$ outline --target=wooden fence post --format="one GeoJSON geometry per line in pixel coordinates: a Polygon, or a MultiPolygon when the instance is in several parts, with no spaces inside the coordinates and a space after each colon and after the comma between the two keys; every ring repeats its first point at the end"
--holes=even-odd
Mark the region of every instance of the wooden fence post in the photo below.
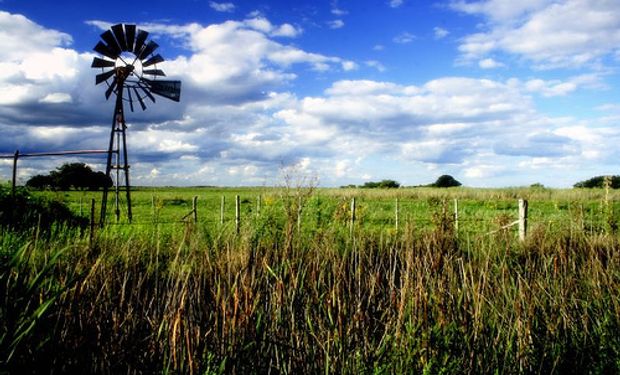
{"type": "Polygon", "coordinates": [[[17,163],[19,156],[19,150],[16,150],[14,154],[13,164],[12,179],[12,196],[15,197],[16,185],[17,167],[17,163]]]}
{"type": "Polygon", "coordinates": [[[396,198],[395,203],[395,230],[398,231],[399,229],[399,215],[400,211],[399,206],[399,200],[400,199],[396,198]]]}
{"type": "Polygon", "coordinates": [[[525,241],[527,233],[528,208],[528,201],[520,198],[519,203],[519,238],[521,242],[525,241]]]}
{"type": "Polygon", "coordinates": [[[240,199],[239,195],[236,195],[235,200],[235,223],[236,233],[239,234],[240,230],[240,199]]]}
{"type": "Polygon", "coordinates": [[[351,210],[350,229],[350,234],[353,235],[355,221],[356,219],[356,200],[354,196],[351,201],[351,210]]]}
{"type": "Polygon", "coordinates": [[[301,224],[302,212],[302,208],[301,197],[298,197],[297,208],[297,231],[300,232],[301,230],[301,224]]]}
{"type": "Polygon", "coordinates": [[[90,218],[90,223],[89,244],[89,248],[92,249],[95,227],[95,199],[93,198],[91,199],[90,218]]]}
{"type": "Polygon", "coordinates": [[[456,234],[458,234],[459,227],[458,218],[459,220],[458,213],[458,199],[455,198],[454,201],[454,229],[456,234]]]}
{"type": "Polygon", "coordinates": [[[194,223],[196,223],[198,219],[197,216],[197,202],[198,196],[194,196],[193,198],[192,205],[193,219],[194,223]]]}
{"type": "Polygon", "coordinates": [[[220,213],[220,224],[222,225],[224,224],[225,216],[225,196],[221,196],[220,213]]]}
{"type": "Polygon", "coordinates": [[[257,203],[256,212],[256,216],[258,217],[260,216],[261,204],[261,196],[260,193],[257,197],[257,203]]]}

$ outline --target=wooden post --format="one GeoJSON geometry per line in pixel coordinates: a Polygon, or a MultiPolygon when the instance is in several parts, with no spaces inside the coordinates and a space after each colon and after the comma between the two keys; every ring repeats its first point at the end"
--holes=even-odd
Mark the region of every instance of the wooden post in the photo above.
{"type": "Polygon", "coordinates": [[[235,200],[235,223],[236,233],[239,234],[240,230],[240,199],[239,195],[236,195],[235,200]]]}
{"type": "Polygon", "coordinates": [[[455,198],[454,201],[454,229],[456,234],[458,234],[459,227],[458,218],[458,199],[455,198]]]}
{"type": "Polygon", "coordinates": [[[220,215],[220,224],[222,225],[224,224],[225,214],[225,196],[221,196],[220,215]]]}
{"type": "Polygon", "coordinates": [[[354,226],[356,218],[356,200],[354,196],[351,201],[351,212],[350,227],[350,231],[351,235],[353,234],[354,226]]]}
{"type": "Polygon", "coordinates": [[[520,241],[524,242],[527,234],[528,205],[528,201],[520,198],[519,203],[519,237],[520,241]]]}
{"type": "Polygon", "coordinates": [[[301,226],[302,207],[301,202],[301,197],[298,197],[297,208],[297,231],[300,232],[301,226]]]}
{"type": "Polygon", "coordinates": [[[198,196],[194,196],[193,199],[192,204],[193,220],[195,224],[198,220],[197,215],[197,202],[198,196]]]}
{"type": "Polygon", "coordinates": [[[399,229],[399,200],[400,199],[396,198],[395,203],[395,230],[398,231],[399,229]]]}
{"type": "Polygon", "coordinates": [[[19,156],[19,150],[16,150],[14,155],[13,162],[12,181],[12,194],[13,198],[15,196],[16,186],[17,165],[17,163],[19,156]]]}
{"type": "Polygon", "coordinates": [[[258,194],[257,199],[256,216],[258,217],[260,216],[261,204],[261,195],[259,195],[258,194]]]}
{"type": "Polygon", "coordinates": [[[90,218],[90,223],[89,244],[89,248],[92,249],[93,245],[94,234],[95,228],[95,199],[93,198],[91,199],[90,218]]]}

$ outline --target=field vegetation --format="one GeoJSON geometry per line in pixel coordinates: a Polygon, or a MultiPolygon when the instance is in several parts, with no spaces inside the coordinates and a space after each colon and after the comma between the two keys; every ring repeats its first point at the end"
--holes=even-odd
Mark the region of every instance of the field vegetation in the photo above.
{"type": "MultiPolygon", "coordinates": [[[[43,228],[36,219],[28,227],[3,226],[0,239],[0,372],[203,373],[620,373],[620,252],[617,226],[620,216],[617,191],[601,189],[552,190],[541,187],[505,189],[318,189],[302,185],[277,188],[220,189],[214,188],[142,188],[134,192],[134,221],[116,223],[110,214],[107,227],[94,230],[67,221],[43,228]],[[516,219],[518,198],[530,200],[529,231],[525,241],[519,241],[514,227],[506,226],[516,219]],[[241,208],[238,234],[235,223],[235,198],[238,194],[241,208]],[[356,221],[351,225],[351,199],[356,198],[356,221]],[[193,196],[197,196],[197,222],[191,216],[193,196]],[[454,199],[458,200],[458,228],[454,216],[454,199]],[[224,223],[220,221],[222,196],[225,202],[224,223]]],[[[43,192],[34,199],[64,201],[76,216],[89,217],[90,197],[101,198],[96,192],[43,192]]]]}

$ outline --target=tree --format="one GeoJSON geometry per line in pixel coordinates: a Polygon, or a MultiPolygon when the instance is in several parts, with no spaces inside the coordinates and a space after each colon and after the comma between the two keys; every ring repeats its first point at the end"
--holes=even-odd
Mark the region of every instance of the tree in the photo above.
{"type": "Polygon", "coordinates": [[[44,189],[51,188],[54,186],[54,182],[50,175],[36,175],[32,177],[26,182],[26,186],[33,189],[43,190],[44,189]]]}
{"type": "Polygon", "coordinates": [[[578,182],[573,185],[576,188],[605,188],[605,179],[608,178],[609,184],[609,188],[616,189],[620,188],[620,176],[615,175],[613,176],[598,176],[591,178],[587,180],[578,182]]]}
{"type": "Polygon", "coordinates": [[[392,180],[382,180],[378,182],[369,182],[363,183],[365,184],[360,187],[365,188],[396,188],[400,187],[400,183],[396,181],[392,180]]]}
{"type": "Polygon", "coordinates": [[[437,179],[435,183],[431,184],[432,187],[441,187],[439,188],[456,187],[461,186],[462,184],[451,176],[449,175],[442,175],[437,179]]]}
{"type": "Polygon", "coordinates": [[[91,190],[96,190],[105,186],[110,187],[113,185],[111,178],[107,177],[103,172],[94,172],[90,167],[83,163],[66,163],[54,170],[50,171],[49,175],[38,175],[33,177],[27,181],[26,185],[32,188],[39,189],[43,189],[48,187],[60,190],[68,190],[72,188],[80,190],[88,189],[91,190]]]}

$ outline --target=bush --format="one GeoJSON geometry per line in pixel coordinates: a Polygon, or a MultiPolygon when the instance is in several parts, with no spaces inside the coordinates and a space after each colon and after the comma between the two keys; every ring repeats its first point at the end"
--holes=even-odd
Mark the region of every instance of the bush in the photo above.
{"type": "Polygon", "coordinates": [[[0,227],[10,228],[13,230],[23,230],[39,226],[40,230],[47,230],[51,228],[53,223],[59,223],[70,226],[75,226],[86,227],[88,221],[84,218],[74,215],[64,203],[57,200],[41,197],[32,196],[26,189],[18,189],[13,197],[10,186],[0,185],[0,227]]]}

